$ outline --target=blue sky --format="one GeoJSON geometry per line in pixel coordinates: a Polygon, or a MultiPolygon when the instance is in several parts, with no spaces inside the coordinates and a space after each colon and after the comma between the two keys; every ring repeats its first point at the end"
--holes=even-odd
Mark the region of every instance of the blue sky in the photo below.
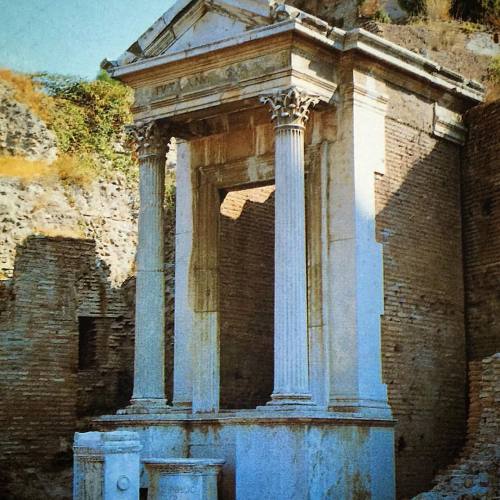
{"type": "Polygon", "coordinates": [[[23,72],[32,72],[45,71],[94,78],[98,72],[101,59],[115,59],[173,4],[173,0],[0,0],[0,66],[23,72]]]}

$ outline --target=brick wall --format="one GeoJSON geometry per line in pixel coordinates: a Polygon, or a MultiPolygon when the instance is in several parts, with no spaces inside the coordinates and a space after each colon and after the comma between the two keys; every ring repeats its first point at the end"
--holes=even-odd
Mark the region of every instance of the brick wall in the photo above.
{"type": "MultiPolygon", "coordinates": [[[[377,239],[383,243],[384,263],[385,311],[382,320],[383,378],[388,387],[389,399],[397,423],[395,440],[396,452],[398,497],[412,496],[427,487],[438,470],[451,462],[463,443],[465,432],[465,350],[464,335],[459,150],[457,146],[434,138],[419,125],[411,122],[411,111],[416,104],[411,104],[408,120],[404,118],[403,107],[396,109],[386,121],[386,173],[376,177],[377,239]]],[[[427,116],[422,111],[416,119],[427,116]]]]}
{"type": "Polygon", "coordinates": [[[221,206],[219,248],[220,292],[221,408],[254,408],[269,401],[273,389],[274,315],[274,186],[228,192],[221,206]]]}
{"type": "MultiPolygon", "coordinates": [[[[133,346],[131,308],[122,290],[109,286],[107,270],[96,258],[95,242],[87,240],[39,237],[29,237],[18,247],[13,278],[0,284],[2,295],[8,299],[3,305],[2,321],[0,325],[0,393],[2,397],[0,408],[0,437],[3,498],[42,498],[48,492],[55,498],[60,498],[50,490],[56,486],[30,476],[64,470],[71,465],[71,448],[73,433],[86,424],[88,416],[108,411],[114,411],[129,399],[131,386],[133,346]],[[79,316],[94,319],[96,336],[95,363],[85,369],[79,369],[79,316]],[[29,482],[37,483],[33,490],[26,492],[29,482]]],[[[61,499],[68,490],[72,482],[68,481],[62,487],[61,499]]]]}
{"type": "Polygon", "coordinates": [[[468,343],[468,355],[471,360],[481,359],[500,351],[500,139],[500,100],[492,103],[476,107],[467,114],[469,134],[463,157],[463,201],[466,316],[468,343]]]}
{"type": "Polygon", "coordinates": [[[500,352],[482,360],[473,361],[469,363],[469,412],[467,430],[467,442],[456,462],[435,478],[436,485],[431,492],[433,496],[427,494],[419,495],[418,500],[426,500],[430,498],[498,498],[500,494],[500,406],[498,402],[500,398],[500,352]]]}

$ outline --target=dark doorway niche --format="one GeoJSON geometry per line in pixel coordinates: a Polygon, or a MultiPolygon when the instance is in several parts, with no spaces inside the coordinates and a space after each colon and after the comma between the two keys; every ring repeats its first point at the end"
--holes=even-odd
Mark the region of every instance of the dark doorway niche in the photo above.
{"type": "Polygon", "coordinates": [[[96,367],[97,361],[97,318],[84,316],[79,316],[78,319],[78,370],[88,370],[96,367]]]}
{"type": "Polygon", "coordinates": [[[219,244],[220,375],[220,408],[225,409],[243,409],[254,408],[269,401],[273,386],[274,354],[274,185],[269,185],[248,189],[234,190],[221,193],[222,202],[220,209],[219,244]]]}

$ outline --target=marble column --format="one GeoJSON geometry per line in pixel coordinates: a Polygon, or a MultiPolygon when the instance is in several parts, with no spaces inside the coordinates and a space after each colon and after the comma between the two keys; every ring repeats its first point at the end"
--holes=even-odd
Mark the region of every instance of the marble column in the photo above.
{"type": "Polygon", "coordinates": [[[275,284],[274,333],[275,345],[274,388],[269,405],[273,406],[277,405],[290,408],[312,404],[309,383],[307,317],[307,287],[305,221],[304,150],[304,131],[310,107],[317,103],[318,99],[296,88],[290,88],[261,98],[262,102],[269,104],[272,112],[272,119],[275,123],[275,182],[276,186],[275,203],[275,284]]]}
{"type": "Polygon", "coordinates": [[[150,121],[146,123],[139,123],[131,128],[137,149],[140,173],[140,205],[138,227],[135,334],[134,385],[130,410],[139,412],[152,413],[166,409],[165,392],[165,290],[164,267],[164,215],[165,159],[170,138],[167,127],[157,121],[150,121]]]}

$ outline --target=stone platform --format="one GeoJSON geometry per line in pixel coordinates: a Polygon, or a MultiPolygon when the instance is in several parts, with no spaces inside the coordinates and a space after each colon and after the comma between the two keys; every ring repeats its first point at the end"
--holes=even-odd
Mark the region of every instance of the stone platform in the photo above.
{"type": "MultiPolygon", "coordinates": [[[[139,434],[142,446],[141,457],[170,458],[207,458],[224,460],[219,495],[222,500],[257,500],[348,499],[367,498],[384,500],[394,498],[395,492],[393,439],[394,420],[390,419],[361,417],[355,414],[320,411],[278,412],[242,410],[209,414],[176,413],[156,415],[117,415],[100,417],[95,423],[100,430],[133,430],[139,434]]],[[[148,488],[148,475],[142,474],[141,487],[148,488]]]]}

